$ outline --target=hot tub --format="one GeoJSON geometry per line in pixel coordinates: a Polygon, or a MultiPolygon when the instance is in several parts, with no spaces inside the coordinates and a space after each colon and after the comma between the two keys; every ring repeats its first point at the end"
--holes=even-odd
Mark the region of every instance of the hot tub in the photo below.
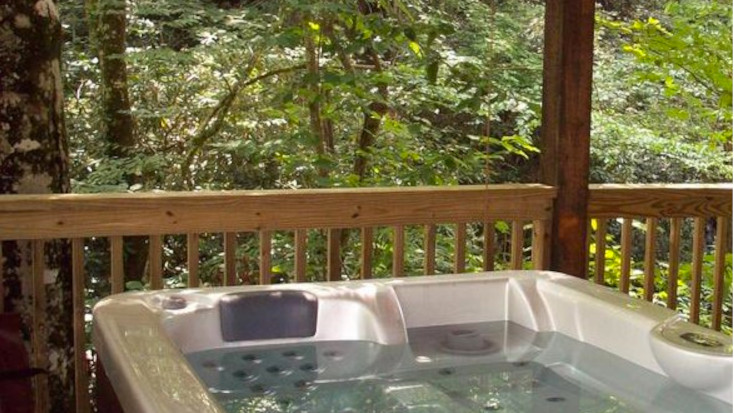
{"type": "Polygon", "coordinates": [[[513,271],[503,272],[325,283],[254,286],[127,293],[106,298],[94,308],[94,343],[120,404],[126,412],[452,412],[688,412],[730,412],[732,408],[732,338],[686,322],[671,311],[566,275],[551,272],[513,271]]]}

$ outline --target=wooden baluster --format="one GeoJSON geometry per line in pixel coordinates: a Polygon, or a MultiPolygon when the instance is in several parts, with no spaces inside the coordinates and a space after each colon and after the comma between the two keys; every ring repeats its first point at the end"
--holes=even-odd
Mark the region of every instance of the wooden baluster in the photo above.
{"type": "Polygon", "coordinates": [[[624,218],[622,223],[621,242],[621,270],[619,286],[620,292],[629,293],[629,285],[631,270],[631,259],[632,241],[633,219],[629,218],[624,218]]]}
{"type": "Polygon", "coordinates": [[[306,229],[297,229],[294,234],[295,242],[295,253],[294,258],[295,280],[300,283],[306,282],[306,266],[307,260],[306,253],[307,231],[306,229]]]}
{"type": "Polygon", "coordinates": [[[721,330],[722,314],[722,303],[726,288],[724,277],[725,271],[725,262],[726,248],[728,221],[726,217],[718,217],[716,223],[715,257],[714,268],[714,286],[713,307],[712,328],[718,331],[721,330]]]}
{"type": "Polygon", "coordinates": [[[260,240],[259,251],[259,267],[260,284],[263,285],[270,284],[272,276],[271,271],[272,264],[271,261],[272,237],[272,232],[268,230],[260,230],[259,235],[260,240]]]}
{"type": "Polygon", "coordinates": [[[523,263],[523,245],[524,241],[523,224],[521,221],[513,221],[512,224],[511,255],[511,269],[516,270],[521,270],[523,263]]]}
{"type": "Polygon", "coordinates": [[[690,322],[697,324],[699,323],[700,309],[700,302],[703,259],[705,244],[705,227],[706,223],[705,218],[697,217],[694,220],[692,256],[691,279],[691,284],[690,322]]]}
{"type": "Polygon", "coordinates": [[[484,223],[483,234],[483,267],[484,271],[494,271],[495,241],[495,225],[494,221],[489,221],[484,223]]]}
{"type": "Polygon", "coordinates": [[[394,226],[393,229],[393,277],[402,277],[404,274],[404,226],[394,226]]]}
{"type": "Polygon", "coordinates": [[[550,229],[551,222],[548,220],[534,220],[533,223],[532,248],[532,259],[533,269],[538,270],[545,270],[549,269],[550,255],[550,229]]]}
{"type": "MultiPolygon", "coordinates": [[[[34,240],[32,243],[32,255],[33,259],[32,266],[33,310],[31,339],[33,367],[44,369],[48,369],[47,331],[45,323],[46,317],[46,300],[44,276],[45,269],[44,254],[44,248],[45,242],[42,240],[34,240]]],[[[35,411],[46,413],[49,407],[48,378],[45,374],[34,375],[34,387],[35,411]]]]}
{"type": "Polygon", "coordinates": [[[669,265],[667,291],[667,307],[674,310],[677,308],[677,286],[679,271],[680,248],[681,234],[681,218],[672,218],[671,222],[669,238],[669,265]]]}
{"type": "Polygon", "coordinates": [[[644,296],[647,301],[652,301],[655,288],[654,284],[655,278],[655,258],[656,250],[655,245],[657,225],[657,218],[646,218],[646,237],[645,246],[644,269],[644,296]]]}
{"type": "Polygon", "coordinates": [[[88,366],[86,354],[85,311],[85,283],[84,260],[84,238],[74,238],[72,241],[72,289],[73,311],[73,344],[74,348],[75,400],[77,413],[85,413],[89,411],[90,404],[89,399],[88,366]]]}
{"type": "Polygon", "coordinates": [[[372,278],[373,241],[373,227],[365,227],[361,229],[361,264],[360,273],[362,279],[368,279],[372,278]]]}
{"type": "Polygon", "coordinates": [[[124,292],[125,288],[124,273],[123,236],[113,236],[109,238],[110,246],[110,263],[111,293],[116,294],[124,292]]]}
{"type": "Polygon", "coordinates": [[[187,262],[189,275],[188,276],[188,288],[195,288],[199,287],[200,283],[199,275],[198,271],[199,267],[199,234],[195,233],[189,233],[187,236],[187,262]]]}
{"type": "Polygon", "coordinates": [[[595,235],[595,272],[594,279],[597,284],[604,284],[605,260],[606,243],[607,223],[606,219],[597,219],[597,227],[595,235]]]}
{"type": "Polygon", "coordinates": [[[456,274],[465,272],[466,248],[466,223],[456,223],[455,246],[454,271],[456,274]]]}
{"type": "Polygon", "coordinates": [[[585,277],[588,278],[590,273],[591,254],[590,250],[591,240],[591,234],[593,233],[593,229],[591,223],[591,219],[589,219],[587,229],[585,241],[584,243],[585,247],[585,252],[584,250],[585,256],[585,277]]]}
{"type": "Polygon", "coordinates": [[[224,263],[225,265],[224,278],[223,282],[225,286],[232,286],[237,284],[236,261],[236,253],[237,235],[233,232],[225,232],[223,241],[224,248],[224,263]]]}
{"type": "Polygon", "coordinates": [[[327,232],[327,281],[342,281],[341,266],[341,253],[340,249],[341,245],[341,229],[329,229],[327,232]]]}
{"type": "Polygon", "coordinates": [[[152,290],[158,290],[163,288],[162,271],[162,235],[151,235],[149,238],[149,253],[150,275],[150,285],[152,290]]]}
{"type": "Polygon", "coordinates": [[[435,275],[435,265],[436,243],[436,236],[437,230],[436,225],[431,224],[424,226],[424,269],[425,275],[435,275]]]}

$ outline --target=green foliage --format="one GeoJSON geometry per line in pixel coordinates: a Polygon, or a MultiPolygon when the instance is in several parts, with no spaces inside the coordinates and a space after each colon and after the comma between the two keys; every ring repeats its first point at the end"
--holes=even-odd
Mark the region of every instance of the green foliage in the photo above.
{"type": "MultiPolygon", "coordinates": [[[[64,50],[66,122],[70,140],[74,192],[337,187],[389,185],[446,185],[537,180],[537,144],[540,122],[544,6],[538,0],[496,1],[470,0],[399,0],[370,2],[372,10],[359,9],[362,2],[339,0],[217,1],[189,0],[131,0],[127,2],[127,73],[136,144],[131,157],[111,157],[102,135],[99,66],[83,8],[77,3],[62,3],[67,41],[64,50]],[[313,108],[321,118],[322,128],[313,128],[313,108]],[[372,142],[361,146],[360,139],[366,130],[372,142]],[[379,121],[374,132],[367,129],[368,120],[379,121]],[[366,169],[361,176],[356,164],[365,159],[366,169]]],[[[731,6],[721,2],[676,2],[658,10],[652,1],[619,4],[619,15],[607,7],[599,12],[595,64],[591,178],[597,182],[659,182],[731,180],[731,6]]],[[[204,286],[220,284],[224,269],[221,234],[200,235],[200,272],[204,286]]],[[[166,285],[181,286],[187,282],[185,238],[170,235],[163,240],[166,285]]],[[[238,274],[243,282],[256,282],[259,269],[257,237],[240,233],[237,252],[238,274]]],[[[325,279],[325,231],[308,231],[308,280],[325,279]]],[[[273,271],[293,278],[293,234],[273,234],[273,271]]],[[[108,290],[106,244],[96,239],[87,254],[95,292],[108,290]]],[[[374,272],[377,277],[391,274],[392,231],[383,227],[375,232],[374,272]]],[[[406,275],[421,274],[423,257],[422,227],[406,228],[406,275]]],[[[436,272],[453,273],[454,227],[438,226],[436,272]]],[[[343,277],[358,276],[360,240],[357,231],[347,231],[342,243],[343,277]]],[[[481,270],[482,227],[470,224],[467,239],[467,270],[481,270]]],[[[497,269],[507,268],[509,225],[501,220],[497,224],[497,269]]],[[[606,253],[610,285],[618,269],[618,248],[614,246],[606,253]]],[[[146,279],[129,283],[128,289],[145,288],[146,279]]]]}

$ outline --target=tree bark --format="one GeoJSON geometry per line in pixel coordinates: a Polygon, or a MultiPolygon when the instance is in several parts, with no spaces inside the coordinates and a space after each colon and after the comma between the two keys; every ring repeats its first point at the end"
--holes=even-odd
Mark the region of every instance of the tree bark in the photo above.
{"type": "MultiPolygon", "coordinates": [[[[357,141],[358,146],[354,166],[354,174],[358,176],[360,184],[367,177],[367,166],[369,153],[375,142],[375,138],[381,126],[382,119],[387,112],[388,108],[386,103],[388,98],[388,85],[384,83],[378,83],[378,89],[381,99],[370,103],[364,113],[363,126],[357,141]]],[[[379,55],[372,49],[368,49],[368,55],[372,61],[377,72],[382,72],[382,67],[379,55]]]]}
{"type": "MultiPolygon", "coordinates": [[[[59,17],[56,6],[52,0],[9,0],[0,9],[0,137],[0,194],[69,193],[68,154],[63,115],[63,97],[60,68],[62,38],[59,17]]],[[[51,370],[48,378],[50,410],[56,412],[73,411],[73,391],[74,373],[72,361],[73,344],[70,257],[69,243],[56,240],[47,243],[45,258],[45,270],[46,316],[39,333],[48,338],[48,366],[38,366],[51,370]]],[[[7,296],[3,297],[6,311],[20,312],[29,331],[32,318],[31,294],[32,266],[29,242],[5,241],[2,245],[4,261],[2,270],[7,296]]]]}
{"type": "MultiPolygon", "coordinates": [[[[99,63],[102,98],[101,106],[102,134],[106,142],[107,156],[114,158],[125,158],[131,156],[135,147],[134,120],[132,114],[127,82],[127,69],[125,60],[126,38],[126,0],[88,0],[86,5],[93,47],[95,48],[99,63]]],[[[143,279],[148,259],[148,249],[146,237],[142,236],[124,238],[124,273],[128,281],[143,279]]],[[[143,182],[143,178],[132,174],[125,174],[125,183],[129,186],[143,182]]]]}

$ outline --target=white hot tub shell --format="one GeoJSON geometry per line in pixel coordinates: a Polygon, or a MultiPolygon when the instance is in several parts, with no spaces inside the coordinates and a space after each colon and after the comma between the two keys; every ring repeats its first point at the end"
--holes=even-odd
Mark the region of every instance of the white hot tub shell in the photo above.
{"type": "MultiPolygon", "coordinates": [[[[400,346],[409,342],[408,330],[423,327],[507,321],[537,332],[557,332],[615,355],[649,371],[669,377],[675,382],[730,405],[732,401],[732,342],[730,337],[686,322],[673,311],[629,297],[605,287],[559,273],[531,271],[502,272],[323,283],[269,285],[127,293],[109,297],[95,305],[93,339],[103,365],[121,405],[126,412],[186,413],[223,412],[222,408],[187,361],[185,355],[212,349],[273,346],[294,343],[359,340],[389,346],[400,346]],[[263,327],[222,327],[230,323],[237,324],[237,313],[226,315],[222,305],[232,298],[256,293],[284,297],[291,293],[306,293],[307,299],[318,303],[315,310],[297,311],[297,320],[313,318],[313,331],[307,331],[308,320],[291,323],[295,333],[260,339],[253,331],[263,327]]],[[[414,355],[400,355],[381,368],[397,368],[413,362],[414,355]]],[[[610,380],[606,371],[593,372],[587,374],[601,381],[610,380]]],[[[614,389],[617,384],[612,378],[605,386],[614,389]]],[[[509,351],[504,357],[511,362],[513,356],[509,351]]]]}

